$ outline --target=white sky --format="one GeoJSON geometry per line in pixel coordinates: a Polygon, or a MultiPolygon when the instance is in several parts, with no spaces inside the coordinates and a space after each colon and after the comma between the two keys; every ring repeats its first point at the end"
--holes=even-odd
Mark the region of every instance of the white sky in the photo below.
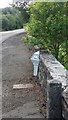
{"type": "Polygon", "coordinates": [[[12,4],[12,1],[14,0],[0,0],[0,8],[3,8],[11,6],[8,4],[12,4]]]}

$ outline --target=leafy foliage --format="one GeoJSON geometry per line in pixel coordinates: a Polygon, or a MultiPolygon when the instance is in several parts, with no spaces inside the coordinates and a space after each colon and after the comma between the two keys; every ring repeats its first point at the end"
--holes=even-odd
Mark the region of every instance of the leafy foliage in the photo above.
{"type": "Polygon", "coordinates": [[[28,12],[28,10],[29,9],[20,7],[16,9],[20,9],[19,10],[21,13],[21,15],[23,19],[22,20],[23,24],[26,24],[29,20],[30,16],[28,12]]]}
{"type": "Polygon", "coordinates": [[[21,12],[17,9],[12,7],[10,8],[9,6],[8,8],[4,8],[2,11],[2,30],[4,31],[16,29],[23,28],[23,20],[21,19],[23,19],[21,15],[21,12]]]}
{"type": "Polygon", "coordinates": [[[30,20],[28,24],[27,25],[28,35],[33,36],[31,37],[35,38],[35,41],[32,38],[30,39],[29,40],[30,43],[35,44],[35,42],[36,40],[36,43],[42,47],[42,48],[46,49],[52,53],[63,65],[65,65],[66,68],[68,68],[68,63],[66,63],[66,58],[68,51],[66,49],[68,44],[67,43],[66,26],[66,22],[68,19],[66,16],[67,7],[66,3],[62,2],[50,2],[52,3],[48,2],[47,3],[45,2],[37,2],[33,3],[29,6],[30,20]],[[32,39],[32,42],[30,42],[31,41],[32,39]]]}

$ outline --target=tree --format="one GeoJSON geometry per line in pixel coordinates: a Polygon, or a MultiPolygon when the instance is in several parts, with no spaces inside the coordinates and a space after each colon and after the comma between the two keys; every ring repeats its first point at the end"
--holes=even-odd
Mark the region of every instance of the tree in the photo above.
{"type": "MultiPolygon", "coordinates": [[[[41,45],[42,48],[47,49],[58,59],[60,60],[60,55],[62,58],[62,53],[64,50],[64,54],[66,57],[66,42],[67,38],[66,34],[65,30],[66,32],[66,18],[67,20],[66,13],[66,3],[60,2],[50,2],[52,3],[48,2],[47,3],[45,2],[35,2],[34,4],[32,3],[29,8],[30,18],[29,22],[27,26],[28,30],[28,34],[34,37],[35,37],[36,42],[41,45]],[[62,48],[64,49],[61,49],[62,48]]],[[[64,59],[63,61],[65,61],[64,59]]]]}
{"type": "Polygon", "coordinates": [[[21,13],[18,9],[14,8],[4,8],[2,11],[3,15],[2,13],[2,30],[6,30],[4,31],[16,29],[23,28],[23,23],[21,13]]]}
{"type": "Polygon", "coordinates": [[[9,22],[8,18],[4,15],[2,15],[2,30],[8,31],[9,29],[9,22]]]}
{"type": "Polygon", "coordinates": [[[21,12],[22,20],[23,24],[26,24],[29,20],[30,16],[28,12],[28,6],[27,8],[28,1],[31,1],[29,0],[25,0],[27,1],[22,0],[20,1],[15,1],[17,2],[13,1],[16,2],[12,4],[13,7],[17,9],[21,12]]]}

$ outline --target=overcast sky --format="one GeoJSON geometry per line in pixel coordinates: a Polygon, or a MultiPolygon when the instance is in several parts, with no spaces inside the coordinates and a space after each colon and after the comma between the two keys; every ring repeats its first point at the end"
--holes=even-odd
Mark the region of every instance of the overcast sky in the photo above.
{"type": "Polygon", "coordinates": [[[9,4],[11,4],[13,0],[0,0],[0,8],[2,8],[9,7],[9,4]]]}
{"type": "MultiPolygon", "coordinates": [[[[18,1],[22,1],[22,0],[0,0],[0,8],[3,8],[11,6],[8,4],[12,4],[13,2],[14,1],[14,2],[18,1]]],[[[33,1],[31,0],[23,0],[25,1],[33,1]]]]}

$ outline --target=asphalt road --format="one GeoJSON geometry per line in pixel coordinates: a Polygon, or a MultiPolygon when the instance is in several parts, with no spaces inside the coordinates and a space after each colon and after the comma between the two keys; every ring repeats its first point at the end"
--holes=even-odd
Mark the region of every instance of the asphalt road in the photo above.
{"type": "Polygon", "coordinates": [[[3,33],[3,35],[6,35],[2,37],[3,41],[1,42],[2,44],[2,117],[5,118],[44,118],[42,114],[40,113],[39,106],[37,99],[40,98],[41,98],[42,101],[42,93],[40,89],[40,85],[39,87],[34,80],[33,76],[32,78],[33,72],[33,65],[31,63],[30,58],[32,54],[32,52],[28,50],[24,43],[21,39],[24,34],[22,33],[15,34],[17,33],[17,31],[11,34],[11,32],[3,33]],[[22,89],[13,89],[13,85],[18,84],[28,84],[32,84],[33,87],[32,88],[22,89]]]}
{"type": "Polygon", "coordinates": [[[0,32],[0,120],[2,116],[2,43],[7,39],[10,37],[12,37],[12,36],[20,34],[25,33],[25,30],[23,29],[20,29],[16,30],[8,31],[4,32],[0,32]]]}
{"type": "Polygon", "coordinates": [[[1,43],[10,37],[18,34],[25,33],[26,33],[25,29],[18,29],[16,30],[8,31],[4,32],[0,32],[0,43],[1,43]]]}

